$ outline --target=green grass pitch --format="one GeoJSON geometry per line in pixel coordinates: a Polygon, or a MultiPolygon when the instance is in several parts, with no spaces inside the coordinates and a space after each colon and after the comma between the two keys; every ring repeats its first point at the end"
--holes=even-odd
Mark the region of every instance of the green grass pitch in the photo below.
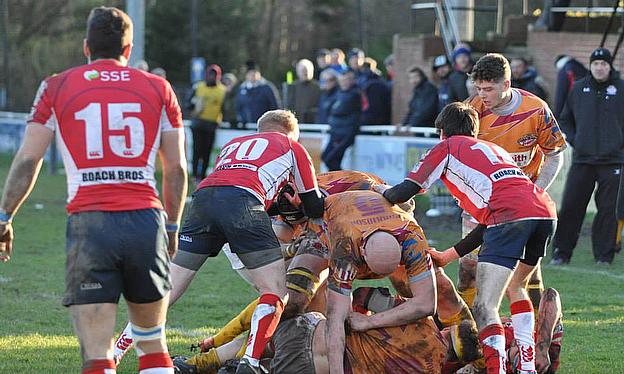
{"type": "MultiPolygon", "coordinates": [[[[80,372],[79,344],[74,336],[68,312],[60,303],[64,289],[65,176],[48,176],[44,168],[35,190],[14,220],[15,235],[14,254],[10,262],[0,266],[0,373],[55,373],[80,372]]],[[[593,264],[589,239],[584,236],[579,243],[572,265],[562,268],[544,267],[545,285],[557,288],[562,295],[565,332],[560,373],[624,373],[624,358],[622,354],[624,335],[624,255],[618,255],[612,267],[601,267],[593,264]]],[[[187,292],[169,311],[167,337],[171,353],[188,355],[188,347],[200,338],[213,333],[255,296],[254,292],[231,270],[225,256],[207,260],[187,292]]],[[[423,221],[421,221],[428,238],[437,242],[436,247],[445,248],[459,238],[459,230],[441,229],[440,221],[423,221]]],[[[118,373],[135,373],[137,366],[136,354],[131,350],[118,369],[118,373]]],[[[0,156],[0,180],[4,183],[11,160],[6,156],[0,156]]],[[[117,326],[119,332],[126,323],[126,304],[120,302],[117,326]]],[[[445,269],[452,279],[456,277],[456,263],[445,269]]],[[[506,303],[502,308],[503,313],[508,312],[506,303]]]]}

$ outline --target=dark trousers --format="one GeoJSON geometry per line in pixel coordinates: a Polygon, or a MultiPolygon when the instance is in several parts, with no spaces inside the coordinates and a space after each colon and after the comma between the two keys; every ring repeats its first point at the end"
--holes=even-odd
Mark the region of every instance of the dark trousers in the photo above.
{"type": "Polygon", "coordinates": [[[559,214],[559,222],[553,242],[554,256],[569,260],[577,243],[588,204],[595,187],[597,183],[595,198],[597,212],[592,225],[592,248],[594,257],[596,261],[612,262],[616,249],[616,233],[617,229],[616,212],[616,202],[618,194],[620,164],[602,165],[576,164],[572,163],[566,182],[559,214]]]}
{"type": "Polygon", "coordinates": [[[192,173],[193,177],[202,179],[206,177],[206,174],[210,161],[211,152],[214,144],[216,129],[218,126],[217,122],[205,121],[198,119],[194,119],[192,123],[193,146],[192,169],[192,173]]]}
{"type": "Polygon", "coordinates": [[[331,134],[327,145],[321,156],[322,160],[326,165],[330,171],[334,171],[341,170],[341,163],[346,149],[352,145],[355,139],[355,134],[331,134]]]}

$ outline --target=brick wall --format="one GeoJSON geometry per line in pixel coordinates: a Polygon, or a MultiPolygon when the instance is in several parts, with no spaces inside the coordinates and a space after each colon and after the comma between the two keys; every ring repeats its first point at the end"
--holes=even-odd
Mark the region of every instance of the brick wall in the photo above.
{"type": "MultiPolygon", "coordinates": [[[[602,38],[602,34],[592,33],[550,32],[529,31],[527,42],[528,51],[538,72],[545,80],[548,84],[548,89],[551,99],[554,95],[556,79],[556,70],[554,65],[554,61],[557,55],[566,54],[574,57],[588,68],[589,62],[589,56],[594,49],[598,47],[602,38]]],[[[624,50],[620,50],[614,62],[615,69],[622,71],[624,67],[624,50]]],[[[604,46],[612,51],[617,40],[617,35],[610,33],[604,46]]]]}
{"type": "Polygon", "coordinates": [[[407,112],[408,104],[411,97],[411,93],[412,89],[408,83],[407,70],[411,66],[415,64],[421,67],[431,79],[431,71],[432,61],[435,56],[444,53],[442,38],[431,36],[401,35],[395,35],[393,41],[393,51],[395,58],[395,64],[396,74],[393,82],[392,99],[392,122],[397,123],[401,122],[407,112]]]}

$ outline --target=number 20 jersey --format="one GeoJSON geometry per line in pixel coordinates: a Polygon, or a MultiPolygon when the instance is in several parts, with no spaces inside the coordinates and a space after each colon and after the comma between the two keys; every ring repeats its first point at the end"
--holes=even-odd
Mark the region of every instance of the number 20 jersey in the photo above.
{"type": "Polygon", "coordinates": [[[57,146],[61,153],[67,174],[68,194],[67,212],[72,213],[84,211],[117,211],[153,208],[163,209],[159,199],[154,174],[156,155],[160,146],[161,134],[167,131],[182,131],[183,127],[181,112],[175,95],[169,83],[164,79],[142,71],[126,67],[116,60],[98,60],[92,63],[68,70],[43,81],[36,95],[28,122],[45,126],[56,133],[57,146]]]}
{"type": "Polygon", "coordinates": [[[215,163],[214,172],[209,175],[199,184],[197,189],[216,186],[233,186],[241,188],[251,193],[268,208],[286,182],[292,178],[299,193],[303,193],[315,190],[319,193],[314,167],[310,156],[303,146],[299,143],[278,132],[264,132],[235,138],[224,145],[215,163]]]}

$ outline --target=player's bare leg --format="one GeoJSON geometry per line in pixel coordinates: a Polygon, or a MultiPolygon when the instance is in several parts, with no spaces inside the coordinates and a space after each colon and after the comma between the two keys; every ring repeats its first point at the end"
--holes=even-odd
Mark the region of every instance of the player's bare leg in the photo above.
{"type": "Polygon", "coordinates": [[[286,275],[286,284],[288,295],[288,302],[285,306],[283,318],[290,318],[304,311],[308,306],[316,293],[319,286],[327,278],[327,272],[322,272],[328,268],[328,260],[320,255],[308,253],[300,253],[295,256],[289,265],[286,275]]]}
{"type": "MultiPolygon", "coordinates": [[[[476,282],[477,260],[477,256],[479,249],[477,247],[473,252],[459,259],[458,277],[457,290],[459,294],[469,307],[472,308],[476,294],[476,282]]],[[[462,237],[464,237],[474,229],[478,225],[468,214],[464,213],[462,215],[462,237]]]]}
{"type": "Polygon", "coordinates": [[[553,365],[558,366],[558,362],[561,346],[561,340],[563,331],[561,326],[562,314],[562,308],[559,294],[554,288],[548,288],[543,293],[539,308],[539,316],[537,324],[536,359],[536,369],[539,373],[543,373],[553,365]],[[554,329],[558,329],[557,333],[554,329]],[[554,340],[556,344],[553,345],[554,340]]]}
{"type": "Polygon", "coordinates": [[[83,367],[82,371],[87,372],[91,371],[104,373],[106,369],[116,369],[113,361],[112,342],[114,332],[117,304],[111,303],[100,303],[96,304],[70,305],[70,310],[75,332],[78,338],[80,344],[83,367]]]}
{"type": "Polygon", "coordinates": [[[533,373],[535,370],[535,343],[534,338],[535,318],[532,304],[526,291],[526,287],[536,267],[519,262],[510,281],[507,292],[510,302],[511,316],[514,329],[514,336],[520,351],[518,367],[519,373],[533,373]]]}
{"type": "Polygon", "coordinates": [[[473,309],[475,319],[479,328],[479,337],[483,347],[483,354],[486,364],[488,374],[505,374],[506,356],[504,331],[498,313],[503,296],[512,274],[511,270],[503,266],[485,262],[479,262],[477,266],[477,293],[473,309]]]}
{"type": "Polygon", "coordinates": [[[538,264],[535,269],[530,278],[527,287],[527,291],[535,312],[535,317],[537,318],[542,294],[544,291],[543,276],[542,278],[541,264],[538,264]]]}

